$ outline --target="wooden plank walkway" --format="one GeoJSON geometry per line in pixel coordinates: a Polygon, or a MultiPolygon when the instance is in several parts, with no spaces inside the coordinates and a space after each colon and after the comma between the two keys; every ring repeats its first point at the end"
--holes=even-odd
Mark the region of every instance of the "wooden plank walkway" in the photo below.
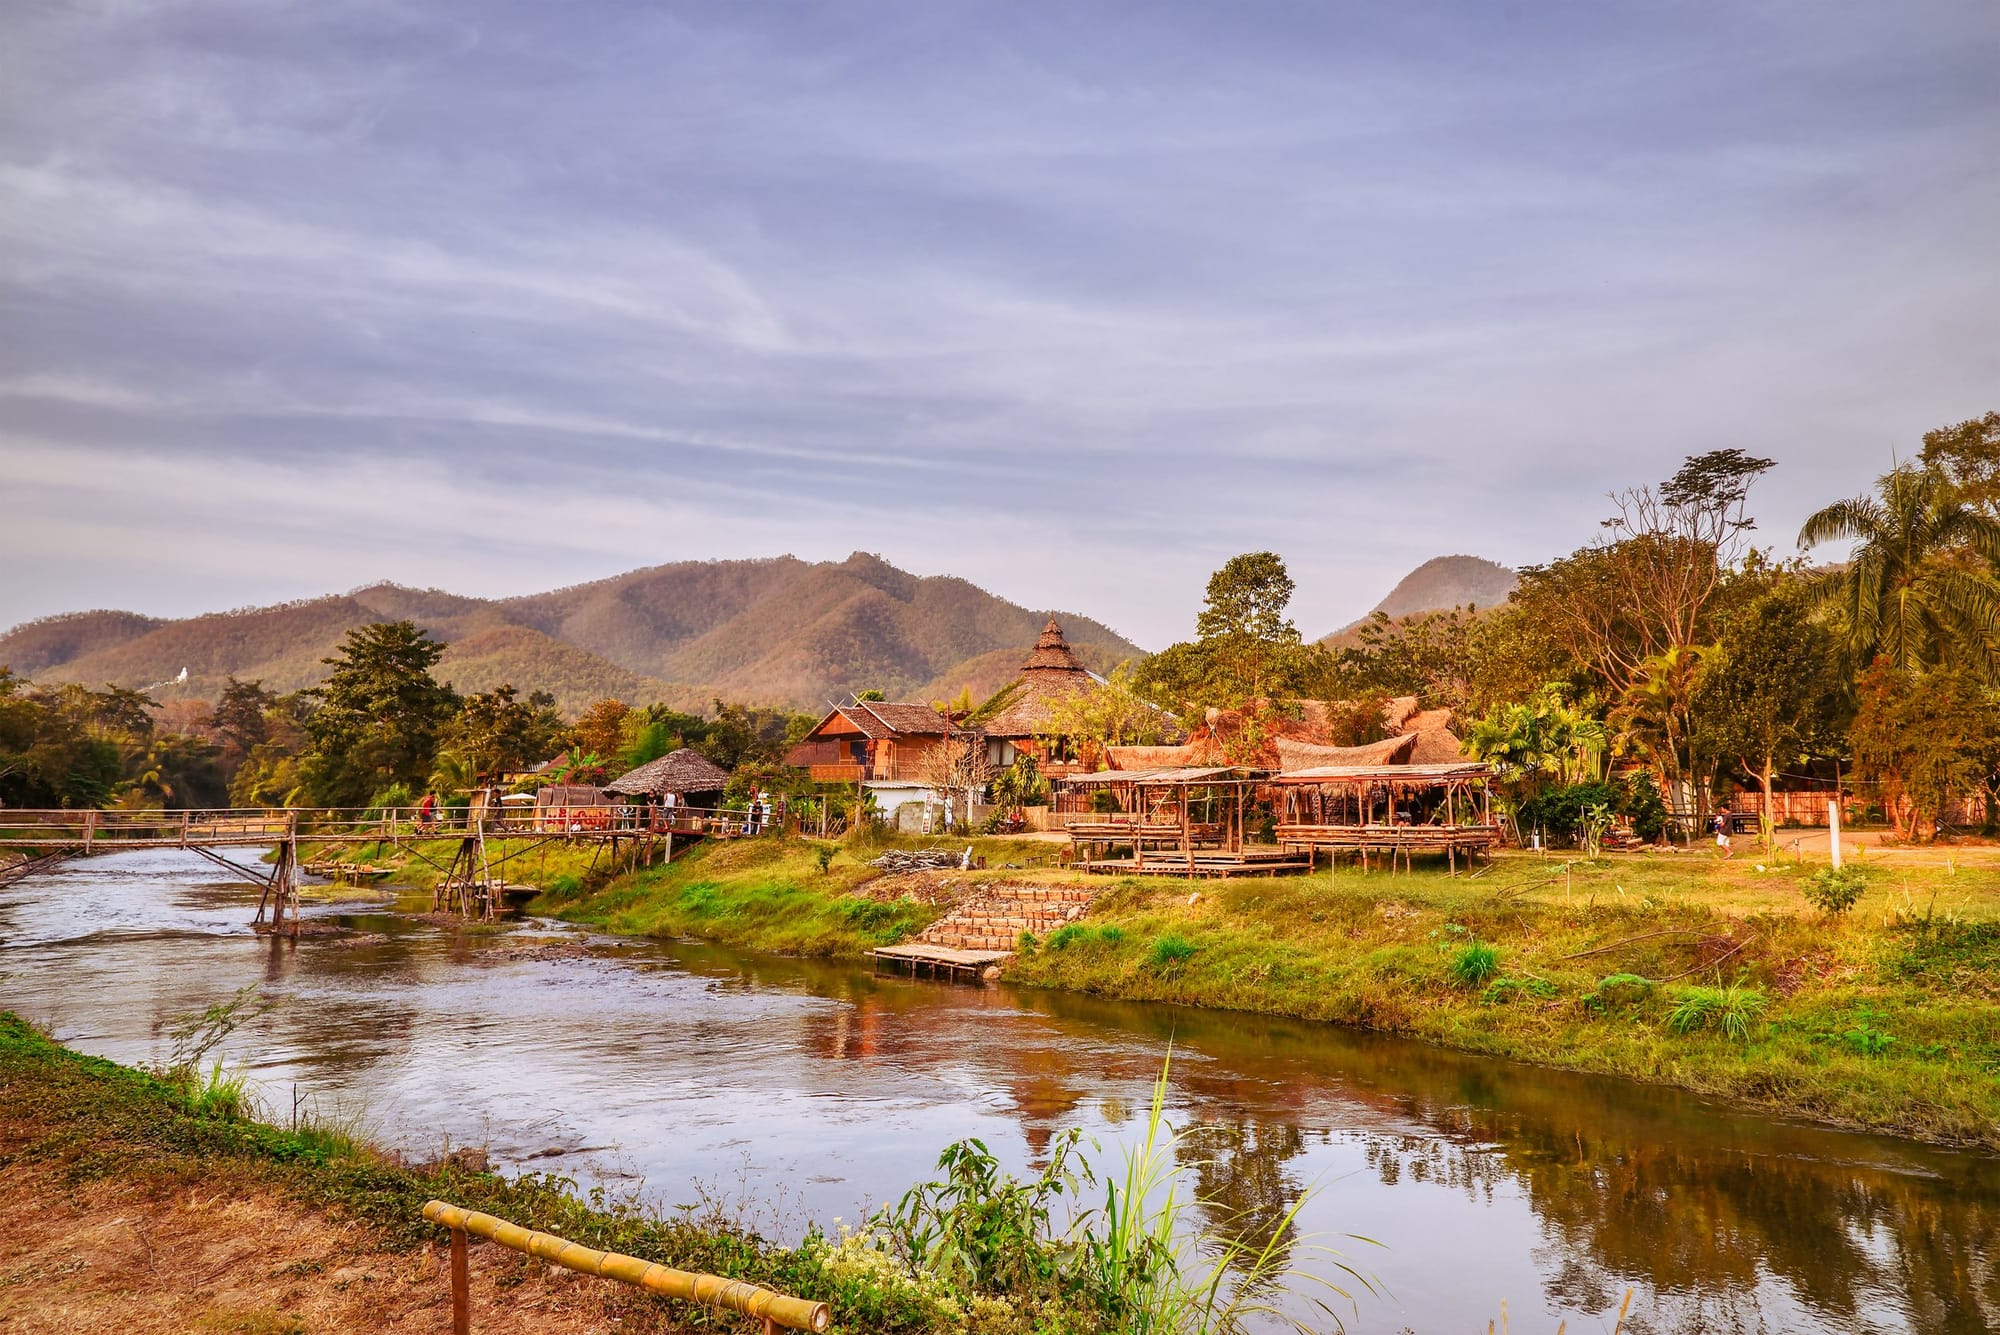
{"type": "Polygon", "coordinates": [[[1000,966],[1013,955],[1011,951],[965,949],[919,942],[876,948],[872,953],[878,968],[885,962],[907,967],[912,976],[919,976],[928,970],[929,975],[979,980],[996,975],[1000,966]]]}

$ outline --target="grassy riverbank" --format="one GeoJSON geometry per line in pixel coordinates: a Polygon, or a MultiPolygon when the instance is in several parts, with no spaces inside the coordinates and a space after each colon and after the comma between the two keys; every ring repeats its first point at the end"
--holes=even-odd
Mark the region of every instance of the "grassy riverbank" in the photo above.
{"type": "MultiPolygon", "coordinates": [[[[803,1250],[772,1247],[718,1220],[684,1216],[665,1220],[581,1197],[560,1179],[531,1174],[509,1181],[447,1159],[430,1167],[407,1167],[334,1130],[278,1128],[250,1119],[239,1108],[191,1098],[185,1085],[62,1049],[11,1014],[0,1013],[0,1210],[11,1252],[0,1266],[0,1326],[22,1330],[173,1329],[271,1335],[315,1329],[374,1331],[438,1329],[446,1320],[448,1285],[434,1246],[444,1234],[420,1218],[425,1200],[440,1197],[595,1245],[780,1286],[821,1283],[817,1259],[803,1250]]],[[[493,1246],[474,1247],[477,1328],[557,1333],[616,1319],[624,1330],[671,1331],[689,1328],[665,1303],[615,1285],[577,1279],[493,1246]]]]}
{"type": "MultiPolygon", "coordinates": [[[[1191,1229],[1186,1204],[1158,1203],[1179,1164],[1162,1120],[1166,1078],[1156,1084],[1146,1144],[1117,1177],[1121,1192],[1080,1213],[1078,1141],[1065,1136],[1038,1178],[1017,1182],[975,1141],[961,1142],[939,1161],[945,1177],[916,1190],[897,1208],[831,1238],[812,1227],[798,1246],[773,1245],[709,1208],[660,1215],[577,1192],[567,1180],[529,1173],[509,1181],[448,1156],[433,1166],[409,1167],[335,1130],[272,1127],[249,1116],[241,1089],[218,1068],[208,1078],[187,1067],[167,1077],[84,1056],[55,1044],[11,1013],[0,1012],[0,1224],[10,1245],[0,1264],[0,1328],[36,1332],[153,1329],[291,1335],[313,1330],[428,1333],[446,1323],[450,1285],[439,1252],[443,1231],[421,1220],[423,1202],[438,1197],[595,1247],[744,1280],[831,1305],[834,1332],[909,1335],[978,1330],[988,1335],[1241,1335],[1243,1320],[1295,1275],[1286,1248],[1191,1229]],[[1069,1213],[1082,1221],[1059,1233],[1056,1220],[1069,1213]]],[[[587,1328],[659,1332],[751,1329],[752,1323],[571,1274],[476,1239],[471,1250],[474,1327],[542,1335],[587,1328]]]]}
{"type": "MultiPolygon", "coordinates": [[[[2000,894],[1993,871],[1875,857],[1861,901],[1846,915],[1828,919],[1806,905],[1796,864],[1761,872],[1749,856],[1721,864],[1700,855],[1643,853],[1575,867],[1514,854],[1478,878],[1357,872],[1213,883],[1131,878],[1107,884],[1085,920],[1024,948],[1008,975],[1021,984],[1334,1022],[1407,1035],[1462,1050],[1674,1085],[1787,1113],[1930,1140],[2000,1147],[2000,894]]],[[[618,933],[701,937],[747,948],[845,956],[922,928],[957,891],[991,879],[1074,879],[1057,873],[999,870],[1037,845],[982,844],[993,871],[880,879],[846,851],[822,874],[809,847],[773,841],[695,849],[671,866],[617,878],[596,891],[545,895],[534,908],[618,933]]]]}

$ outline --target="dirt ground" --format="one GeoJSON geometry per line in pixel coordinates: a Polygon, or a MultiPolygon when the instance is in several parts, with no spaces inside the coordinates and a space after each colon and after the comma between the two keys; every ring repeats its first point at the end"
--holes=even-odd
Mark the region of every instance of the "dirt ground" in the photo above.
{"type": "MultiPolygon", "coordinates": [[[[303,1335],[307,1332],[444,1332],[450,1329],[448,1263],[442,1246],[399,1253],[380,1251],[365,1228],[300,1207],[248,1174],[221,1168],[196,1181],[158,1172],[70,1185],[55,1165],[14,1160],[0,1174],[0,1235],[10,1243],[0,1261],[0,1331],[29,1333],[204,1332],[214,1335],[303,1335]]],[[[474,1331],[573,1334],[668,1329],[644,1298],[623,1298],[611,1283],[534,1264],[501,1248],[476,1242],[470,1250],[474,1331]]],[[[0,1155],[18,1147],[18,1138],[0,1134],[0,1155]]]]}

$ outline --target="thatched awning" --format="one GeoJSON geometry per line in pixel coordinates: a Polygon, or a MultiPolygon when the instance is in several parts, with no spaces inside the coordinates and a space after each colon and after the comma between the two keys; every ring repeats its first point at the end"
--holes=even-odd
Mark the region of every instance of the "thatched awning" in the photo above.
{"type": "Polygon", "coordinates": [[[1476,781],[1492,777],[1494,770],[1490,764],[1461,762],[1456,764],[1327,766],[1288,771],[1276,777],[1273,782],[1286,785],[1350,786],[1381,784],[1392,784],[1403,787],[1437,787],[1456,782],[1476,781]]]}
{"type": "Polygon", "coordinates": [[[1091,774],[1070,776],[1059,781],[1065,785],[1084,787],[1098,787],[1124,784],[1143,787],[1175,787],[1234,782],[1259,782],[1269,777],[1269,771],[1243,766],[1213,766],[1205,767],[1159,769],[1136,771],[1103,771],[1091,774]]]}
{"type": "Polygon", "coordinates": [[[1418,735],[1413,733],[1359,746],[1343,747],[1304,743],[1285,738],[1275,739],[1282,772],[1330,766],[1400,765],[1408,762],[1419,741],[1418,735]]]}
{"type": "Polygon", "coordinates": [[[606,791],[635,796],[641,796],[719,791],[727,786],[731,774],[697,752],[684,748],[640,766],[608,784],[606,791]]]}
{"type": "Polygon", "coordinates": [[[1211,745],[1180,744],[1176,745],[1151,745],[1109,746],[1104,749],[1110,765],[1113,770],[1134,771],[1194,766],[1217,759],[1216,748],[1211,745]]]}
{"type": "Polygon", "coordinates": [[[1408,762],[1415,765],[1444,764],[1467,760],[1464,745],[1460,738],[1449,729],[1438,727],[1420,730],[1417,734],[1417,742],[1408,758],[1408,762]]]}

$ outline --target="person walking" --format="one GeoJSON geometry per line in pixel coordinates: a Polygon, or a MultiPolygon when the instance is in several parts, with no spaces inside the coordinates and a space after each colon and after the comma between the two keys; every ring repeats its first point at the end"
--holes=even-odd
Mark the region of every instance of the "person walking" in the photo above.
{"type": "Polygon", "coordinates": [[[1731,813],[1726,806],[1715,812],[1712,822],[1717,847],[1721,858],[1728,859],[1733,857],[1731,838],[1733,823],[1731,813]]]}

